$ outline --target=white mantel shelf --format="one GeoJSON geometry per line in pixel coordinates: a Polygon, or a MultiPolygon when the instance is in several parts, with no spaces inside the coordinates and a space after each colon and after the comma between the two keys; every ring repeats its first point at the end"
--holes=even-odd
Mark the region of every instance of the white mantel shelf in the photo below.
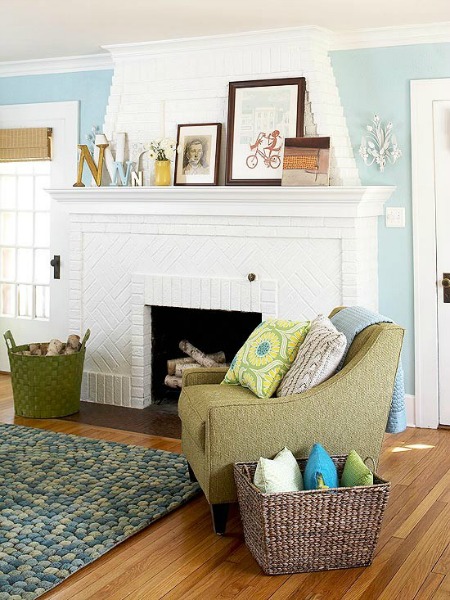
{"type": "Polygon", "coordinates": [[[69,213],[82,214],[121,214],[222,216],[311,217],[339,217],[346,218],[379,216],[383,214],[383,206],[395,190],[395,186],[312,187],[239,186],[195,187],[106,187],[106,186],[47,190],[52,197],[66,207],[69,213]]]}

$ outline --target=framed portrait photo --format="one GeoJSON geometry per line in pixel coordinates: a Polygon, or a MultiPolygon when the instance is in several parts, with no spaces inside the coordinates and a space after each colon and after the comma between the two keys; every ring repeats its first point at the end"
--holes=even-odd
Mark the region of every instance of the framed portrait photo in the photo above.
{"type": "Polygon", "coordinates": [[[207,185],[218,185],[218,172],[220,152],[221,123],[207,123],[205,124],[184,124],[178,125],[177,146],[177,154],[175,165],[174,184],[190,186],[207,185]]]}
{"type": "Polygon", "coordinates": [[[285,138],[302,137],[304,132],[305,78],[276,79],[234,82],[229,83],[227,148],[226,185],[281,185],[285,138]]]}

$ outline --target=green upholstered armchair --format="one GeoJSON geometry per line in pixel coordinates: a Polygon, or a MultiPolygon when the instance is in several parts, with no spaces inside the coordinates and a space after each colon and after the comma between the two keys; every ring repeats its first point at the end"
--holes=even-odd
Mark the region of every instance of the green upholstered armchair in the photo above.
{"type": "Polygon", "coordinates": [[[192,369],[183,373],[183,388],[179,402],[179,413],[182,423],[182,447],[189,464],[191,477],[198,481],[211,507],[215,532],[224,534],[229,503],[237,501],[233,473],[233,463],[240,461],[257,461],[260,456],[271,457],[286,445],[298,458],[307,456],[314,442],[319,442],[332,454],[342,454],[354,449],[364,458],[370,456],[378,462],[389,411],[395,378],[403,340],[404,330],[396,324],[382,323],[365,328],[355,339],[348,352],[343,369],[326,381],[302,394],[261,399],[242,386],[219,385],[226,372],[226,368],[192,369]]]}

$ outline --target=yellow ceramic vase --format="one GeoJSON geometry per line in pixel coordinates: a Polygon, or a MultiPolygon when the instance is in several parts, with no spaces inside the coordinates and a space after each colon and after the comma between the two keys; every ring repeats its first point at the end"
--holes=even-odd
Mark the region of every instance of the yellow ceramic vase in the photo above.
{"type": "Polygon", "coordinates": [[[155,160],[155,167],[154,174],[155,172],[154,181],[155,186],[169,186],[171,182],[171,178],[170,161],[168,160],[155,160]]]}

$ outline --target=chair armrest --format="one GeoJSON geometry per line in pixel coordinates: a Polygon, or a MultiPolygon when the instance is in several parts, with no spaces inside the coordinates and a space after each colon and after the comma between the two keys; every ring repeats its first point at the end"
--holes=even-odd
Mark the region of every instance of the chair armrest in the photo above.
{"type": "Polygon", "coordinates": [[[227,371],[228,371],[228,367],[212,367],[210,368],[194,368],[185,370],[183,373],[182,385],[185,387],[196,385],[215,384],[220,384],[224,378],[227,371]]]}

